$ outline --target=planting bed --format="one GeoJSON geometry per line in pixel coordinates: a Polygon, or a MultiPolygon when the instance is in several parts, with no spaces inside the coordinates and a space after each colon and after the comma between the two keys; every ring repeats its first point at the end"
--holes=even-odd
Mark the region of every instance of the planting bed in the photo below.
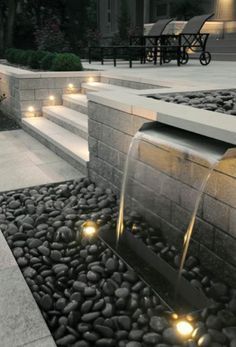
{"type": "MultiPolygon", "coordinates": [[[[111,191],[98,188],[86,178],[76,182],[66,182],[62,184],[25,189],[0,194],[0,227],[35,298],[58,346],[79,347],[99,346],[138,347],[145,346],[174,347],[183,346],[189,347],[204,346],[218,347],[223,346],[236,347],[236,291],[223,284],[214,284],[214,290],[207,293],[214,297],[215,301],[210,307],[194,314],[196,333],[192,341],[183,341],[172,326],[167,308],[146,284],[109,248],[99,238],[89,239],[82,238],[80,231],[82,223],[87,220],[94,220],[99,225],[109,226],[110,230],[114,229],[118,211],[116,198],[111,191]]],[[[136,234],[146,238],[153,230],[139,219],[135,221],[140,226],[136,234]]],[[[170,257],[171,252],[176,255],[174,248],[166,250],[166,245],[159,239],[157,243],[162,255],[170,257]]],[[[193,263],[188,272],[193,273],[193,265],[196,269],[196,259],[189,258],[193,263]]],[[[208,283],[213,282],[208,277],[208,283]]]]}
{"type": "Polygon", "coordinates": [[[17,123],[8,117],[6,116],[0,111],[0,131],[4,131],[11,130],[19,129],[20,127],[17,123]]]}
{"type": "Polygon", "coordinates": [[[219,91],[196,92],[182,93],[177,93],[161,95],[152,95],[148,97],[169,102],[191,106],[196,108],[209,110],[211,111],[223,113],[236,116],[236,90],[223,90],[219,91]]]}

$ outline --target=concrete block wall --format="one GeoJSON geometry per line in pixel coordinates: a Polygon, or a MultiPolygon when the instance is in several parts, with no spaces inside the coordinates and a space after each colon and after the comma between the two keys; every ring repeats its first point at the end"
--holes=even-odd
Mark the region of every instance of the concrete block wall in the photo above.
{"type": "Polygon", "coordinates": [[[62,95],[68,93],[75,93],[80,91],[82,83],[87,82],[91,76],[95,82],[100,80],[99,73],[90,72],[72,73],[59,72],[51,73],[50,72],[29,74],[22,75],[12,74],[2,72],[0,67],[0,92],[6,94],[7,98],[1,105],[2,111],[19,121],[24,117],[41,116],[42,108],[44,106],[60,105],[62,102],[62,95]],[[28,111],[29,106],[33,106],[35,111],[33,113],[28,111]],[[72,83],[75,86],[72,88],[68,88],[68,84],[72,83]],[[54,101],[49,100],[50,95],[55,97],[54,101]]]}
{"type": "MultiPolygon", "coordinates": [[[[150,223],[154,223],[155,227],[160,228],[168,241],[180,247],[182,243],[184,233],[190,221],[202,179],[209,172],[206,163],[198,158],[169,151],[169,149],[158,146],[154,143],[144,142],[139,147],[138,156],[133,164],[132,178],[128,185],[128,191],[133,200],[135,208],[139,210],[150,223]]],[[[219,164],[207,184],[206,192],[201,199],[194,228],[191,246],[191,252],[199,256],[202,260],[203,265],[220,277],[224,277],[230,283],[236,284],[236,161],[233,157],[219,164]]],[[[88,106],[89,114],[89,146],[90,154],[89,173],[91,178],[98,184],[111,187],[118,195],[120,191],[125,161],[129,146],[133,136],[143,123],[149,122],[147,119],[103,105],[90,101],[88,106]]]]}

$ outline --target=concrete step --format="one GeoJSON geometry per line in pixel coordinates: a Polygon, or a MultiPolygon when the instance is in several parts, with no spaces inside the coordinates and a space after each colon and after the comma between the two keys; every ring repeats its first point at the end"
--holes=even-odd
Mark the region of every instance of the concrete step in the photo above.
{"type": "Polygon", "coordinates": [[[63,106],[67,107],[76,111],[80,112],[84,114],[87,114],[88,110],[88,103],[87,96],[83,94],[64,94],[62,98],[63,100],[63,106]]]}
{"type": "Polygon", "coordinates": [[[49,120],[68,130],[77,135],[85,139],[89,138],[88,137],[88,116],[80,112],[78,112],[64,106],[46,106],[48,107],[43,107],[43,116],[49,120]]]}
{"type": "Polygon", "coordinates": [[[85,93],[89,92],[104,91],[109,91],[120,90],[124,91],[126,90],[130,93],[132,93],[134,90],[130,88],[120,86],[112,84],[105,83],[99,82],[84,82],[86,83],[82,83],[82,89],[84,92],[85,93]]]}
{"type": "Polygon", "coordinates": [[[50,149],[67,161],[82,173],[87,175],[87,165],[89,158],[88,141],[74,134],[51,121],[43,117],[34,117],[30,118],[24,118],[22,121],[22,128],[36,138],[50,149]]]}

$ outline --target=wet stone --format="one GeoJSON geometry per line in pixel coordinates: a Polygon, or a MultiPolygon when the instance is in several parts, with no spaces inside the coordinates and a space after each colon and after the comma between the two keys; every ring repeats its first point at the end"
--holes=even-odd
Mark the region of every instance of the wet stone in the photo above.
{"type": "Polygon", "coordinates": [[[131,341],[129,342],[124,346],[129,347],[142,347],[142,344],[139,342],[135,341],[131,341]]]}
{"type": "Polygon", "coordinates": [[[120,288],[115,291],[115,295],[119,298],[123,298],[124,299],[128,297],[130,293],[128,289],[126,288],[120,288]]]}
{"type": "Polygon", "coordinates": [[[16,258],[22,257],[24,254],[24,252],[22,248],[18,247],[14,249],[13,248],[13,253],[16,258]]]}
{"type": "Polygon", "coordinates": [[[177,344],[181,342],[181,338],[180,337],[174,328],[168,328],[164,330],[163,335],[164,340],[168,343],[173,344],[177,344]]]}
{"type": "Polygon", "coordinates": [[[33,268],[29,267],[25,268],[27,269],[24,269],[23,273],[24,277],[28,277],[30,278],[34,277],[37,273],[33,268]]]}
{"type": "Polygon", "coordinates": [[[43,246],[38,247],[38,251],[43,255],[48,256],[50,255],[50,250],[46,247],[42,245],[43,246]]]}
{"type": "Polygon", "coordinates": [[[88,313],[91,309],[93,305],[93,301],[91,300],[86,300],[81,306],[81,313],[88,313]]]}
{"type": "Polygon", "coordinates": [[[100,316],[100,313],[98,312],[89,312],[91,313],[87,313],[83,315],[82,314],[81,320],[82,318],[82,321],[86,323],[94,321],[94,320],[100,316]]]}
{"type": "Polygon", "coordinates": [[[211,346],[212,339],[210,335],[211,334],[206,334],[202,336],[198,341],[198,345],[201,347],[206,347],[211,346]]]}
{"type": "Polygon", "coordinates": [[[97,324],[95,324],[94,327],[95,330],[104,337],[110,338],[113,337],[113,330],[109,327],[97,324]]]}
{"type": "Polygon", "coordinates": [[[65,347],[71,344],[76,341],[76,337],[70,334],[68,335],[67,335],[57,340],[56,343],[59,346],[65,346],[65,347]]]}
{"type": "Polygon", "coordinates": [[[52,300],[50,296],[50,295],[47,294],[45,295],[41,298],[40,304],[43,310],[48,311],[51,309],[52,305],[52,300]]]}
{"type": "Polygon", "coordinates": [[[154,345],[161,341],[161,339],[162,339],[160,335],[156,333],[151,333],[152,332],[148,333],[147,332],[144,336],[143,334],[143,341],[148,344],[153,345],[154,345]]]}
{"type": "Polygon", "coordinates": [[[60,261],[60,260],[62,256],[61,257],[61,252],[57,250],[52,250],[50,256],[51,259],[56,262],[59,261],[60,261]]]}
{"type": "Polygon", "coordinates": [[[153,318],[152,316],[149,324],[152,329],[153,330],[158,333],[160,333],[169,326],[168,321],[163,317],[154,316],[153,318]]]}
{"type": "Polygon", "coordinates": [[[129,339],[132,340],[137,341],[141,341],[142,339],[143,334],[144,334],[143,330],[131,330],[129,334],[129,339]]]}
{"type": "Polygon", "coordinates": [[[78,307],[78,303],[77,301],[73,301],[69,303],[64,309],[64,313],[67,314],[71,312],[72,311],[76,310],[78,307]]]}
{"type": "Polygon", "coordinates": [[[131,320],[129,316],[120,316],[118,319],[119,324],[122,329],[129,331],[131,327],[131,320]]]}
{"type": "Polygon", "coordinates": [[[28,260],[24,257],[19,257],[17,260],[17,262],[20,267],[24,267],[28,265],[28,260]]]}
{"type": "Polygon", "coordinates": [[[236,339],[236,327],[232,327],[234,326],[230,327],[227,327],[222,330],[223,332],[227,337],[227,338],[231,340],[236,339]]]}

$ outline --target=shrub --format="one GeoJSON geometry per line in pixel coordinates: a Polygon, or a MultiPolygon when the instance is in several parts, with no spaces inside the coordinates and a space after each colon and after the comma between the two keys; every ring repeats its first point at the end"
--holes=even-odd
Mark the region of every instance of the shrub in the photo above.
{"type": "Polygon", "coordinates": [[[79,57],[74,54],[70,53],[66,53],[62,54],[57,54],[54,60],[53,59],[52,70],[55,71],[79,71],[83,70],[83,68],[79,57]]]}
{"type": "Polygon", "coordinates": [[[6,50],[5,55],[5,56],[8,61],[9,62],[15,64],[17,62],[17,58],[18,50],[13,48],[10,48],[6,50]]]}
{"type": "Polygon", "coordinates": [[[10,63],[23,65],[28,66],[34,69],[38,69],[60,71],[79,71],[83,70],[83,68],[79,57],[74,54],[68,53],[53,53],[45,51],[33,51],[29,50],[25,51],[24,50],[11,48],[5,52],[5,57],[10,63]]]}
{"type": "Polygon", "coordinates": [[[30,58],[33,53],[33,51],[27,50],[29,51],[19,50],[18,54],[17,55],[17,63],[21,65],[27,66],[28,64],[29,56],[30,58]]]}
{"type": "Polygon", "coordinates": [[[27,65],[28,65],[33,69],[39,69],[42,59],[46,56],[47,52],[43,51],[34,51],[29,55],[27,65]]]}
{"type": "Polygon", "coordinates": [[[40,63],[40,65],[41,69],[46,70],[51,70],[52,68],[53,62],[56,56],[56,53],[52,53],[48,52],[42,59],[40,63]]]}

